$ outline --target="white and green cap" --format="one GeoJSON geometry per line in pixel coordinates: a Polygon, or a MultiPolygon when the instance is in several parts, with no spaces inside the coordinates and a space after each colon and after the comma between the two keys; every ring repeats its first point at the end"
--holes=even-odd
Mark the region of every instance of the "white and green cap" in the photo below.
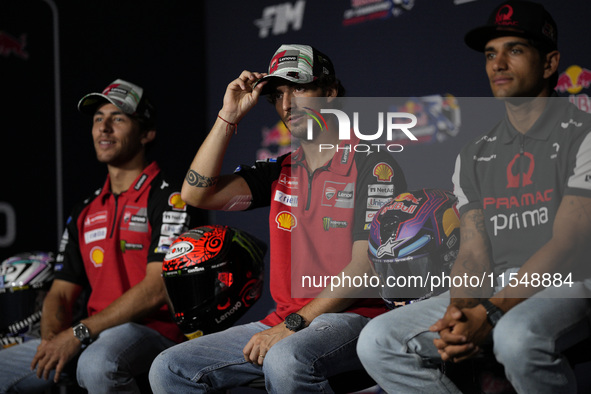
{"type": "MultiPolygon", "coordinates": [[[[276,51],[269,65],[268,71],[268,75],[261,79],[257,83],[264,81],[278,78],[299,84],[304,84],[312,82],[324,75],[335,75],[334,67],[330,58],[312,46],[295,44],[284,44],[276,51]]],[[[262,94],[266,94],[270,93],[268,85],[263,88],[262,94]]]]}
{"type": "Polygon", "coordinates": [[[100,93],[91,93],[86,95],[79,101],[78,106],[80,112],[92,114],[95,112],[98,105],[105,102],[109,102],[117,107],[126,114],[131,115],[140,116],[148,119],[153,120],[155,116],[155,109],[144,94],[144,90],[139,86],[121,79],[117,79],[110,84],[100,93]]]}

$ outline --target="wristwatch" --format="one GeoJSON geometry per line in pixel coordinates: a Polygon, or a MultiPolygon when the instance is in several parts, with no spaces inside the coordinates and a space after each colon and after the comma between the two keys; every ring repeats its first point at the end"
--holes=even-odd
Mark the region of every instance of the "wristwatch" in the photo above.
{"type": "Polygon", "coordinates": [[[296,313],[292,313],[286,317],[284,322],[287,328],[292,331],[296,332],[304,328],[305,326],[305,322],[304,318],[300,315],[296,313]]]}
{"type": "Polygon", "coordinates": [[[492,326],[494,328],[503,315],[505,313],[503,311],[487,299],[482,301],[481,300],[481,304],[486,310],[488,323],[489,322],[492,326]]]}
{"type": "Polygon", "coordinates": [[[73,326],[73,331],[74,335],[83,345],[87,345],[91,343],[91,338],[89,330],[87,326],[81,322],[79,322],[73,326]]]}

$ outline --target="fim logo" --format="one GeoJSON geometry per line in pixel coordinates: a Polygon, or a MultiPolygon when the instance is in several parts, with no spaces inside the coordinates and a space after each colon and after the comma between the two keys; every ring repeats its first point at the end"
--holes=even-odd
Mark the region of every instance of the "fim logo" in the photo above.
{"type": "Polygon", "coordinates": [[[328,231],[332,228],[346,228],[347,226],[347,222],[345,221],[341,221],[333,220],[332,218],[328,217],[324,217],[323,220],[323,225],[324,231],[328,231]]]}
{"type": "Polygon", "coordinates": [[[259,29],[259,38],[265,38],[269,36],[269,31],[271,30],[273,36],[283,34],[288,32],[290,25],[295,31],[300,30],[302,26],[305,6],[305,0],[298,0],[295,4],[285,3],[270,6],[263,8],[262,18],[254,21],[254,23],[259,29]]]}

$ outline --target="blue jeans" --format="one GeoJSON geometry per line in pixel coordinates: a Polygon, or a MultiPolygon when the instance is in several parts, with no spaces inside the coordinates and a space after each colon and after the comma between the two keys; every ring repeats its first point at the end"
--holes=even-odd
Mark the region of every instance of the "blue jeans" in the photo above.
{"type": "Polygon", "coordinates": [[[0,351],[0,394],[11,393],[42,393],[47,389],[51,387],[53,383],[54,371],[52,371],[48,380],[41,379],[37,378],[36,373],[29,368],[41,340],[39,339],[33,339],[18,345],[16,345],[0,351]]]}
{"type": "Polygon", "coordinates": [[[244,385],[255,379],[264,377],[267,391],[272,393],[333,392],[327,380],[331,375],[363,368],[355,352],[358,335],[369,319],[356,314],[346,313],[322,314],[313,320],[310,326],[285,338],[277,343],[267,352],[263,366],[255,365],[245,361],[242,350],[253,335],[268,328],[259,322],[233,327],[224,331],[200,337],[165,350],[153,362],[149,376],[152,389],[155,393],[188,393],[223,392],[223,390],[244,385]]]}
{"type": "MultiPolygon", "coordinates": [[[[132,323],[127,323],[103,331],[96,340],[82,351],[78,360],[76,371],[76,375],[79,385],[85,388],[92,394],[117,392],[140,393],[134,377],[148,372],[152,360],[163,350],[175,344],[154,330],[143,325],[132,323]]],[[[33,340],[0,351],[0,393],[31,393],[42,392],[53,384],[54,371],[48,381],[37,378],[36,373],[30,370],[30,365],[41,340],[33,340]]]]}
{"type": "MultiPolygon", "coordinates": [[[[590,335],[591,306],[588,298],[549,298],[555,289],[549,288],[524,301],[506,313],[501,319],[493,331],[493,348],[497,360],[504,365],[507,377],[519,393],[576,393],[576,382],[568,361],[562,356],[562,352],[590,335]]],[[[375,318],[362,330],[357,347],[358,354],[367,371],[385,391],[395,393],[460,393],[456,386],[439,369],[440,357],[433,343],[438,334],[429,332],[428,327],[443,316],[449,303],[449,291],[440,296],[402,307],[375,318]]],[[[579,281],[571,290],[571,297],[587,297],[590,291],[579,281]]]]}

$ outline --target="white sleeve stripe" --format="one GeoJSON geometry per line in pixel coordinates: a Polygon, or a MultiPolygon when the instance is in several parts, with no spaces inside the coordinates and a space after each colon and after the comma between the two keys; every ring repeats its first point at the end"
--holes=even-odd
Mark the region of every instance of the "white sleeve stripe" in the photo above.
{"type": "Polygon", "coordinates": [[[577,188],[591,190],[591,131],[584,139],[579,148],[576,157],[575,166],[573,170],[573,174],[569,177],[567,185],[571,188],[577,188]]]}
{"type": "Polygon", "coordinates": [[[461,160],[459,154],[456,159],[454,171],[452,178],[454,188],[453,192],[458,199],[457,207],[458,211],[460,208],[468,203],[468,199],[465,194],[461,187],[460,180],[460,176],[461,160]]]}

